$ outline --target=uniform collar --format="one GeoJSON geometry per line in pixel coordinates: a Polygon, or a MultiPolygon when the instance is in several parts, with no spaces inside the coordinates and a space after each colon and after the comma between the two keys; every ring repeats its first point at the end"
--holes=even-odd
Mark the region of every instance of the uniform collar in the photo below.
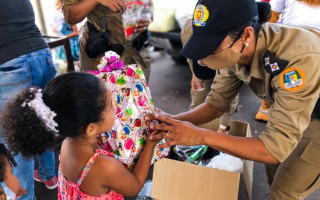
{"type": "Polygon", "coordinates": [[[267,47],[265,35],[261,30],[258,34],[257,38],[256,47],[253,58],[251,63],[250,72],[250,76],[255,78],[262,79],[263,79],[264,75],[264,69],[261,62],[261,59],[267,49],[267,47]]]}

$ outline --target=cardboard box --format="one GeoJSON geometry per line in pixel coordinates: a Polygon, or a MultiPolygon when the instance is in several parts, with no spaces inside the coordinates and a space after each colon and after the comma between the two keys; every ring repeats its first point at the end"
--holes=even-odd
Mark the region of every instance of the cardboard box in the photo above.
{"type": "MultiPolygon", "coordinates": [[[[155,163],[154,167],[152,188],[151,197],[160,200],[236,200],[238,196],[240,179],[240,175],[242,175],[245,185],[248,197],[249,200],[252,199],[253,161],[244,160],[244,165],[242,173],[237,173],[228,171],[205,167],[169,159],[163,159],[155,163]]],[[[245,137],[251,137],[250,127],[248,123],[236,121],[232,121],[230,126],[231,126],[229,133],[231,135],[245,137]]],[[[213,130],[218,130],[219,122],[220,121],[216,120],[212,122],[201,126],[213,130]]]]}

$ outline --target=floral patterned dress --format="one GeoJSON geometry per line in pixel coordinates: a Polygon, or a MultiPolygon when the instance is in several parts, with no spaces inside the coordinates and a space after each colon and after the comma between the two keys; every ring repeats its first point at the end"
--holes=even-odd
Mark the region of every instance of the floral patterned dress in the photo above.
{"type": "Polygon", "coordinates": [[[111,189],[108,193],[98,196],[91,196],[85,193],[80,190],[80,186],[82,182],[89,172],[90,169],[96,159],[99,155],[106,155],[114,157],[120,160],[120,157],[113,154],[104,150],[97,149],[95,153],[89,160],[84,168],[82,173],[79,178],[79,180],[75,183],[69,181],[65,178],[61,172],[61,166],[59,166],[58,179],[58,185],[59,183],[58,192],[58,199],[61,200],[123,200],[123,196],[119,194],[112,190],[111,189]]]}

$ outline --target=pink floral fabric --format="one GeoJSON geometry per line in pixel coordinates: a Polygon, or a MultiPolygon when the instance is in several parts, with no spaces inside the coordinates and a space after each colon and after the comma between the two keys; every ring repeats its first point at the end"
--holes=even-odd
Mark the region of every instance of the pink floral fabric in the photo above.
{"type": "Polygon", "coordinates": [[[120,157],[109,152],[102,150],[96,150],[95,154],[91,157],[84,168],[82,173],[79,178],[78,182],[76,183],[71,182],[66,179],[61,172],[61,169],[59,165],[58,180],[58,185],[59,183],[58,192],[58,200],[122,200],[124,199],[122,195],[115,192],[115,191],[111,190],[106,194],[105,194],[98,196],[91,196],[85,193],[80,190],[80,186],[82,182],[85,178],[89,172],[90,169],[96,159],[99,155],[108,155],[116,158],[120,160],[121,161],[120,157]]]}

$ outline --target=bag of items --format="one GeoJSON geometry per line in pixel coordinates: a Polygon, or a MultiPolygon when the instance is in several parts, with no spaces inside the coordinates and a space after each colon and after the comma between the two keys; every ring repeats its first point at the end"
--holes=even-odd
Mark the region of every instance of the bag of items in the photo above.
{"type": "Polygon", "coordinates": [[[190,146],[186,146],[176,145],[173,149],[171,156],[174,159],[190,163],[199,164],[200,162],[204,162],[208,161],[219,154],[219,151],[204,145],[190,146]]]}
{"type": "Polygon", "coordinates": [[[144,19],[150,21],[151,21],[152,17],[152,13],[149,9],[149,0],[125,0],[126,8],[126,9],[122,16],[123,26],[124,32],[127,39],[132,41],[139,34],[135,34],[136,25],[138,24],[138,20],[140,19],[144,19]]]}

